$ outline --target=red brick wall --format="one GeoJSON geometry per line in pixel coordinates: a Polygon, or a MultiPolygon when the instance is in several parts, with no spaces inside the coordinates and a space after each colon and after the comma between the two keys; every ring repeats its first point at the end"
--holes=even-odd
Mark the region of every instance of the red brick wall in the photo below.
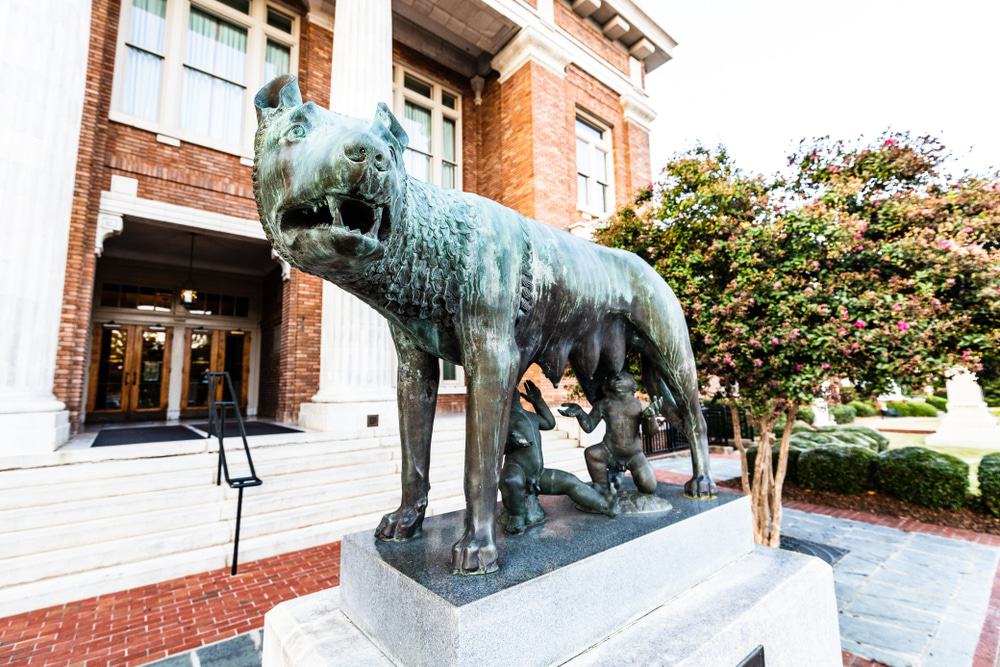
{"type": "Polygon", "coordinates": [[[54,394],[67,405],[74,430],[79,426],[88,346],[96,257],[93,249],[101,190],[110,188],[110,175],[103,163],[108,143],[108,118],[119,13],[118,0],[94,0],[92,7],[90,41],[77,166],[68,238],[68,250],[54,383],[54,394]]]}
{"type": "Polygon", "coordinates": [[[625,74],[629,74],[629,56],[625,47],[619,42],[608,39],[596,25],[574,13],[569,5],[561,0],[554,0],[554,14],[556,25],[561,28],[581,42],[598,56],[625,74]]]}

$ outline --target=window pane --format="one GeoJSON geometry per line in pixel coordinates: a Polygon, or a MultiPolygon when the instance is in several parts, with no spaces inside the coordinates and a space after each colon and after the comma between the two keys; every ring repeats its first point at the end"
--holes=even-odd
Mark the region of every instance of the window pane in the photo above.
{"type": "Polygon", "coordinates": [[[407,174],[413,177],[426,182],[430,182],[430,170],[431,158],[428,156],[410,149],[407,149],[404,154],[404,163],[407,174]]]}
{"type": "Polygon", "coordinates": [[[293,22],[291,18],[284,15],[268,7],[267,14],[267,23],[271,26],[290,34],[291,34],[293,22]]]}
{"type": "Polygon", "coordinates": [[[456,97],[446,92],[442,92],[442,105],[448,108],[452,109],[456,109],[457,103],[456,97]]]}
{"type": "Polygon", "coordinates": [[[182,126],[186,129],[205,137],[219,140],[232,145],[238,144],[242,135],[242,127],[244,88],[190,68],[184,68],[184,101],[182,107],[182,126]]]}
{"type": "Polygon", "coordinates": [[[594,175],[597,180],[607,184],[608,178],[607,152],[598,149],[594,151],[596,160],[594,175]]]}
{"type": "Polygon", "coordinates": [[[456,165],[446,162],[442,162],[442,179],[441,186],[445,188],[455,188],[456,169],[456,165]]]}
{"type": "Polygon", "coordinates": [[[443,119],[443,138],[442,159],[453,163],[456,162],[456,124],[454,120],[448,119],[443,119]]]}
{"type": "Polygon", "coordinates": [[[578,137],[576,143],[576,158],[577,172],[586,175],[591,175],[590,166],[590,145],[578,137]]]}
{"type": "Polygon", "coordinates": [[[247,36],[246,30],[211,15],[193,6],[190,11],[186,63],[205,72],[239,84],[245,83],[247,36]]]}
{"type": "Polygon", "coordinates": [[[456,366],[450,362],[446,361],[442,361],[442,377],[441,375],[443,381],[455,381],[457,376],[456,366]]]}
{"type": "Polygon", "coordinates": [[[577,204],[578,208],[583,209],[587,208],[588,195],[588,180],[586,176],[578,174],[578,193],[577,204]]]}
{"type": "Polygon", "coordinates": [[[164,51],[165,23],[165,16],[166,4],[165,0],[133,0],[132,7],[129,16],[130,24],[127,42],[142,49],[163,55],[164,51]]]}
{"type": "Polygon", "coordinates": [[[432,94],[432,87],[429,85],[405,73],[404,78],[404,87],[425,97],[431,98],[432,94]]]}
{"type": "Polygon", "coordinates": [[[278,76],[290,72],[290,48],[272,41],[268,40],[266,44],[264,77],[265,81],[269,81],[278,76]]]}
{"type": "Polygon", "coordinates": [[[118,307],[119,285],[111,283],[103,283],[101,291],[100,304],[103,307],[118,307]]]}
{"type": "Polygon", "coordinates": [[[243,13],[248,14],[249,12],[250,0],[220,0],[222,3],[234,9],[243,13]]]}
{"type": "Polygon", "coordinates": [[[155,121],[158,116],[160,84],[162,65],[162,58],[127,45],[126,49],[125,76],[120,105],[122,112],[155,121]]]}
{"type": "Polygon", "coordinates": [[[603,131],[591,124],[577,117],[576,124],[577,134],[588,139],[590,142],[599,142],[603,137],[603,131]]]}
{"type": "Polygon", "coordinates": [[[414,149],[426,153],[431,153],[431,111],[407,101],[404,110],[403,126],[409,138],[409,146],[414,149]]]}
{"type": "Polygon", "coordinates": [[[597,182],[597,205],[600,213],[608,213],[608,189],[606,185],[597,182]]]}

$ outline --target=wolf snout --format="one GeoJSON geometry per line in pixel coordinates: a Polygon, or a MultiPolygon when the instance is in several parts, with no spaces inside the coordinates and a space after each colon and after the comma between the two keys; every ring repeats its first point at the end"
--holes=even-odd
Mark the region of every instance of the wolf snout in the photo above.
{"type": "Polygon", "coordinates": [[[380,171],[385,171],[388,167],[385,147],[381,145],[370,136],[359,134],[344,143],[343,152],[346,158],[352,162],[362,164],[370,164],[380,171]]]}

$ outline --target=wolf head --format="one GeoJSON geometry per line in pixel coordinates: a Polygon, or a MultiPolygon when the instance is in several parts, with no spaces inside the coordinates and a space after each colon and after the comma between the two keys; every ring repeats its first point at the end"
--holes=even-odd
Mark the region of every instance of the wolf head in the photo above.
{"type": "Polygon", "coordinates": [[[254,189],[261,221],[269,240],[282,257],[298,268],[331,280],[355,274],[382,257],[388,237],[403,211],[407,184],[402,156],[408,142],[406,133],[384,103],[379,104],[372,121],[362,121],[325,110],[311,102],[303,104],[295,76],[282,75],[264,86],[255,96],[258,124],[255,146],[254,189]]]}

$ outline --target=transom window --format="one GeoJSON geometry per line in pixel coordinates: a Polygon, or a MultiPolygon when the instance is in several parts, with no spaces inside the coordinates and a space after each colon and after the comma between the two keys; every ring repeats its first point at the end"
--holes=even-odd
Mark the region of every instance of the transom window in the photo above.
{"type": "Polygon", "coordinates": [[[404,155],[404,162],[408,174],[418,179],[444,187],[461,189],[461,96],[428,78],[406,70],[397,64],[393,66],[394,112],[409,136],[409,145],[404,155]]]}
{"type": "Polygon", "coordinates": [[[577,206],[580,211],[599,217],[609,214],[613,205],[611,141],[611,131],[590,118],[578,115],[575,122],[577,178],[577,206]]]}
{"type": "Polygon", "coordinates": [[[253,110],[248,95],[274,77],[291,71],[297,55],[299,19],[279,5],[260,0],[123,0],[121,23],[111,118],[179,139],[246,156],[252,155],[253,110]]]}

